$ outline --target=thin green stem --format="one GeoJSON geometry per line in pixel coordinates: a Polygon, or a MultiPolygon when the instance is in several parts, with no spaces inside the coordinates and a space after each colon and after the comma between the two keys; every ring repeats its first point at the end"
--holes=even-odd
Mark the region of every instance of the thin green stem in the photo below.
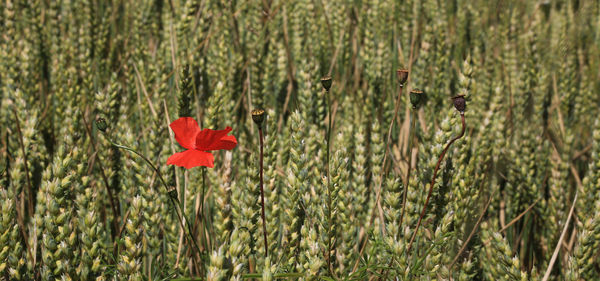
{"type": "MultiPolygon", "coordinates": [[[[200,255],[201,251],[193,237],[191,227],[187,218],[183,212],[180,208],[180,204],[179,199],[169,195],[170,200],[172,204],[176,207],[175,210],[179,220],[182,228],[185,229],[185,224],[184,226],[183,220],[185,217],[185,222],[187,226],[189,238],[196,249],[198,254],[200,255]]],[[[129,147],[117,144],[108,139],[110,143],[114,146],[131,152],[137,155],[143,159],[157,174],[166,191],[169,192],[169,188],[164,179],[161,172],[156,167],[151,161],[144,156],[133,149],[129,148],[129,147]]],[[[195,255],[191,256],[195,259],[195,255]]]]}
{"type": "MultiPolygon", "coordinates": [[[[204,209],[205,194],[206,186],[206,167],[202,167],[202,190],[201,194],[200,211],[201,209],[200,220],[202,225],[203,231],[202,236],[201,234],[202,239],[206,239],[205,236],[205,232],[207,227],[206,224],[204,209]]],[[[205,241],[205,245],[208,245],[208,242],[205,241]]],[[[201,267],[204,272],[204,265],[201,267]]],[[[203,248],[208,249],[208,246],[203,248]]]]}

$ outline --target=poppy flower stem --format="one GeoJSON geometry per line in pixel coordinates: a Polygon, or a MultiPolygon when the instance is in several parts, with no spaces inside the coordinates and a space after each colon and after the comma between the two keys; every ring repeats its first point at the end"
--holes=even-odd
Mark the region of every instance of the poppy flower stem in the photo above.
{"type": "MultiPolygon", "coordinates": [[[[169,195],[171,203],[175,206],[175,210],[182,228],[185,229],[185,225],[187,224],[189,238],[196,249],[197,253],[202,258],[200,249],[192,234],[192,230],[189,221],[185,215],[180,209],[180,204],[179,200],[175,197],[169,195]],[[185,217],[185,224],[184,224],[183,220],[185,217]]],[[[161,172],[156,167],[149,159],[135,150],[126,146],[120,145],[115,143],[108,139],[111,144],[112,145],[118,148],[126,150],[131,152],[142,158],[157,174],[167,193],[169,193],[169,188],[164,179],[161,172]]],[[[192,255],[193,259],[195,260],[196,255],[192,255]]]]}
{"type": "MultiPolygon", "coordinates": [[[[205,199],[206,181],[206,167],[202,167],[202,188],[200,206],[201,213],[200,216],[200,221],[202,225],[202,236],[201,236],[205,246],[208,244],[204,231],[205,231],[207,227],[206,223],[205,214],[204,203],[205,199]]],[[[204,270],[204,263],[202,266],[202,270],[204,270]]],[[[194,232],[194,235],[196,235],[196,232],[194,232]]],[[[207,249],[207,246],[203,248],[207,249]]]]}
{"type": "MultiPolygon", "coordinates": [[[[388,155],[390,152],[391,138],[394,122],[398,117],[400,100],[403,92],[404,84],[400,83],[400,88],[395,104],[394,115],[392,121],[391,119],[386,139],[386,148],[384,154],[381,172],[379,176],[379,181],[376,190],[376,207],[374,207],[378,209],[379,216],[381,223],[381,231],[385,236],[385,220],[382,208],[379,208],[380,204],[381,196],[381,187],[383,182],[383,178],[386,173],[388,160],[388,155]]],[[[364,248],[366,246],[366,242],[363,245],[364,248]]]]}
{"type": "Polygon", "coordinates": [[[440,165],[446,153],[451,145],[457,140],[463,137],[465,132],[466,127],[465,122],[464,111],[460,111],[461,117],[462,129],[460,134],[449,141],[444,149],[440,155],[436,164],[427,197],[421,213],[416,227],[407,248],[408,253],[411,249],[412,245],[417,234],[423,218],[426,212],[427,208],[432,192],[440,165]]]}
{"type": "Polygon", "coordinates": [[[330,177],[330,145],[331,135],[332,121],[331,107],[330,94],[328,89],[326,88],[327,107],[328,113],[328,122],[326,150],[326,165],[327,181],[328,209],[328,246],[327,255],[328,269],[333,276],[333,272],[331,262],[331,257],[333,233],[332,226],[333,222],[332,213],[332,201],[330,177]]]}
{"type": "Polygon", "coordinates": [[[261,201],[261,205],[262,211],[261,213],[263,225],[263,232],[265,252],[265,257],[269,256],[268,255],[267,231],[266,226],[265,212],[264,191],[263,184],[264,186],[263,173],[263,160],[264,156],[263,151],[264,141],[264,137],[263,133],[262,126],[259,127],[260,150],[259,169],[260,179],[261,201]]]}
{"type": "Polygon", "coordinates": [[[406,181],[403,193],[402,204],[402,209],[398,227],[398,233],[402,233],[401,232],[405,210],[408,189],[410,184],[411,171],[412,167],[412,152],[414,143],[414,139],[416,134],[416,122],[417,114],[416,110],[413,110],[411,118],[412,118],[411,122],[408,151],[409,152],[408,159],[408,164],[406,174],[406,181]]]}

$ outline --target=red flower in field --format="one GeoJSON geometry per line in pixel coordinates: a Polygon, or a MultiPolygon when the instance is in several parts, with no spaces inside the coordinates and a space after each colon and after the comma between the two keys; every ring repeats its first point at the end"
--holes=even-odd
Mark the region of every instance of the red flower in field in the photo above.
{"type": "Polygon", "coordinates": [[[233,135],[227,135],[232,129],[230,126],[223,130],[200,129],[197,122],[192,117],[182,117],[172,122],[170,126],[175,135],[175,138],[180,145],[188,150],[176,153],[170,156],[167,161],[167,166],[172,164],[189,169],[198,166],[205,166],[211,168],[214,166],[214,155],[208,151],[225,149],[230,150],[236,147],[237,141],[233,135]]]}

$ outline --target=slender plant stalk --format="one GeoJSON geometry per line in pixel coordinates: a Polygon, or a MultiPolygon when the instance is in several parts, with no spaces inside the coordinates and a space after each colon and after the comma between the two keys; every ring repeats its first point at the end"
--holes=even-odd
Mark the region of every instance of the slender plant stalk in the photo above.
{"type": "MultiPolygon", "coordinates": [[[[203,240],[206,239],[204,231],[206,231],[207,226],[206,223],[204,209],[205,194],[206,186],[206,167],[202,167],[202,186],[201,197],[200,208],[201,212],[200,217],[200,221],[202,225],[203,232],[201,236],[203,240]]],[[[204,263],[201,267],[202,271],[205,272],[204,263]]],[[[205,241],[207,246],[209,241],[205,241]]],[[[203,248],[208,249],[208,246],[203,248]]]]}
{"type": "MultiPolygon", "coordinates": [[[[184,229],[186,228],[182,219],[185,218],[185,224],[187,224],[188,234],[189,238],[196,249],[198,254],[202,258],[200,249],[192,234],[192,229],[187,218],[184,213],[180,209],[180,205],[179,199],[172,196],[168,196],[171,202],[175,207],[176,212],[182,228],[184,229]]],[[[120,145],[113,142],[109,138],[109,142],[114,146],[131,152],[137,155],[143,159],[157,174],[166,191],[169,192],[169,188],[164,179],[161,172],[156,167],[151,161],[144,156],[133,149],[126,146],[120,145]]],[[[195,255],[192,255],[192,256],[195,261],[195,255]]]]}
{"type": "MultiPolygon", "coordinates": [[[[405,209],[408,187],[409,187],[411,170],[412,162],[412,157],[413,139],[416,134],[415,129],[416,121],[415,123],[416,117],[416,110],[413,110],[411,114],[411,124],[409,136],[408,157],[408,165],[406,175],[406,181],[403,193],[402,209],[401,216],[399,222],[398,229],[398,233],[401,233],[403,218],[405,213],[405,209]]],[[[388,266],[383,275],[383,280],[386,280],[389,271],[388,269],[392,267],[395,257],[392,257],[388,266]]],[[[381,280],[381,275],[380,277],[376,280],[381,280]]]]}
{"type": "MultiPolygon", "coordinates": [[[[17,206],[15,209],[19,217],[18,221],[21,234],[24,238],[23,240],[26,246],[29,257],[32,258],[31,248],[28,241],[28,236],[25,230],[23,223],[24,212],[25,212],[24,208],[19,211],[17,206]]],[[[29,214],[33,214],[33,193],[31,181],[29,176],[29,172],[28,168],[27,159],[23,161],[24,163],[25,173],[28,189],[28,208],[29,214]]],[[[18,116],[16,110],[12,109],[15,117],[17,130],[19,138],[19,143],[23,156],[23,157],[27,158],[24,145],[23,136],[21,130],[18,116]]],[[[24,203],[25,199],[23,197],[20,203],[24,203]]]]}
{"type": "Polygon", "coordinates": [[[400,219],[398,227],[398,233],[402,233],[401,232],[406,206],[406,202],[408,190],[410,183],[411,172],[412,166],[412,151],[414,143],[414,139],[416,135],[416,109],[411,114],[411,123],[409,141],[409,146],[408,153],[409,151],[408,160],[408,165],[406,173],[406,180],[405,187],[403,193],[402,210],[400,219]]]}
{"type": "Polygon", "coordinates": [[[327,255],[328,269],[333,276],[333,273],[331,261],[332,239],[332,209],[331,211],[332,204],[330,176],[330,148],[331,130],[332,124],[331,103],[328,89],[326,93],[328,116],[327,143],[326,144],[326,162],[327,184],[328,208],[328,246],[327,255]]]}
{"type": "Polygon", "coordinates": [[[259,165],[260,173],[259,171],[260,177],[261,202],[261,207],[262,211],[261,213],[263,225],[263,233],[265,252],[265,257],[269,256],[268,255],[267,231],[266,226],[265,212],[264,191],[264,186],[263,188],[264,183],[263,176],[263,161],[264,153],[263,155],[264,137],[262,128],[259,124],[260,153],[259,165]]]}
{"type": "Polygon", "coordinates": [[[546,271],[542,279],[542,281],[546,281],[549,279],[552,269],[557,258],[563,241],[567,232],[568,227],[572,217],[576,204],[578,195],[578,191],[576,191],[568,216],[561,234],[554,251],[546,271]]]}
{"type": "MultiPolygon", "coordinates": [[[[400,82],[400,89],[395,103],[394,116],[390,123],[386,140],[386,149],[384,155],[382,168],[380,173],[378,186],[376,190],[376,208],[378,208],[380,220],[381,220],[381,230],[383,235],[385,236],[385,225],[383,212],[382,208],[379,208],[380,204],[381,192],[381,186],[383,179],[383,177],[386,172],[387,160],[387,156],[390,149],[391,135],[394,123],[398,116],[400,100],[403,92],[404,84],[400,82]]],[[[359,251],[359,256],[361,256],[363,252],[366,247],[368,239],[365,239],[359,251]]],[[[356,262],[353,268],[352,273],[356,271],[360,259],[356,261],[356,262]]],[[[392,259],[391,263],[394,261],[392,259]]]]}
{"type": "Polygon", "coordinates": [[[437,175],[441,162],[450,146],[457,140],[463,137],[466,128],[465,121],[464,112],[461,112],[461,117],[462,129],[460,134],[448,142],[448,143],[442,152],[438,159],[430,185],[427,197],[421,213],[416,227],[407,248],[407,252],[409,252],[411,248],[415,238],[417,234],[423,218],[426,212],[427,208],[433,189],[437,175]]]}
{"type": "MultiPolygon", "coordinates": [[[[28,203],[28,210],[29,214],[33,214],[33,193],[32,186],[29,174],[29,171],[27,157],[25,150],[22,132],[21,133],[20,122],[17,113],[15,109],[13,109],[13,111],[15,118],[17,131],[19,138],[19,143],[22,153],[25,158],[24,164],[25,174],[28,189],[28,199],[27,197],[28,203]]],[[[24,236],[26,241],[28,236],[24,236]]]]}
{"type": "MultiPolygon", "coordinates": [[[[400,83],[400,89],[396,101],[395,105],[394,116],[390,123],[386,139],[386,149],[384,155],[383,164],[379,178],[378,186],[376,192],[377,192],[376,201],[376,206],[379,211],[379,215],[381,223],[381,230],[383,235],[385,235],[385,225],[383,211],[380,207],[381,191],[381,186],[383,181],[383,177],[386,172],[387,168],[386,169],[388,157],[387,157],[390,151],[391,136],[394,123],[398,116],[400,104],[400,100],[403,92],[404,85],[400,83]]],[[[367,244],[365,243],[363,247],[367,244]]]]}
{"type": "Polygon", "coordinates": [[[491,202],[495,195],[495,190],[494,193],[492,193],[478,219],[467,239],[466,239],[456,255],[449,266],[448,267],[450,274],[451,275],[453,265],[457,262],[460,257],[462,253],[466,248],[469,242],[472,238],[477,230],[482,221],[485,214],[488,209],[491,202]]]}
{"type": "MultiPolygon", "coordinates": [[[[115,239],[115,235],[119,228],[118,226],[119,224],[118,220],[120,213],[120,207],[114,202],[114,198],[105,173],[103,168],[100,163],[99,169],[107,194],[109,198],[109,202],[113,213],[114,219],[111,224],[112,224],[112,232],[111,234],[114,242],[115,239]]],[[[84,123],[85,130],[91,142],[95,154],[98,151],[96,142],[92,136],[91,130],[85,117],[85,115],[82,115],[82,119],[84,123]]],[[[106,217],[104,215],[104,223],[107,224],[106,217]]],[[[114,251],[115,256],[117,251],[114,251]]]]}

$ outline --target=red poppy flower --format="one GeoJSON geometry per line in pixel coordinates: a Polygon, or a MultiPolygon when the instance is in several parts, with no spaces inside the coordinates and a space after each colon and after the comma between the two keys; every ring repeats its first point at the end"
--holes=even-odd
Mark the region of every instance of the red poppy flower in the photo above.
{"type": "Polygon", "coordinates": [[[170,126],[174,133],[176,141],[182,146],[188,150],[176,153],[170,156],[167,161],[167,166],[172,164],[189,169],[198,166],[205,166],[211,168],[214,166],[214,155],[208,151],[224,149],[230,150],[236,147],[237,141],[233,135],[227,135],[232,129],[230,126],[223,130],[200,129],[197,122],[192,117],[182,117],[172,122],[170,126]]]}

